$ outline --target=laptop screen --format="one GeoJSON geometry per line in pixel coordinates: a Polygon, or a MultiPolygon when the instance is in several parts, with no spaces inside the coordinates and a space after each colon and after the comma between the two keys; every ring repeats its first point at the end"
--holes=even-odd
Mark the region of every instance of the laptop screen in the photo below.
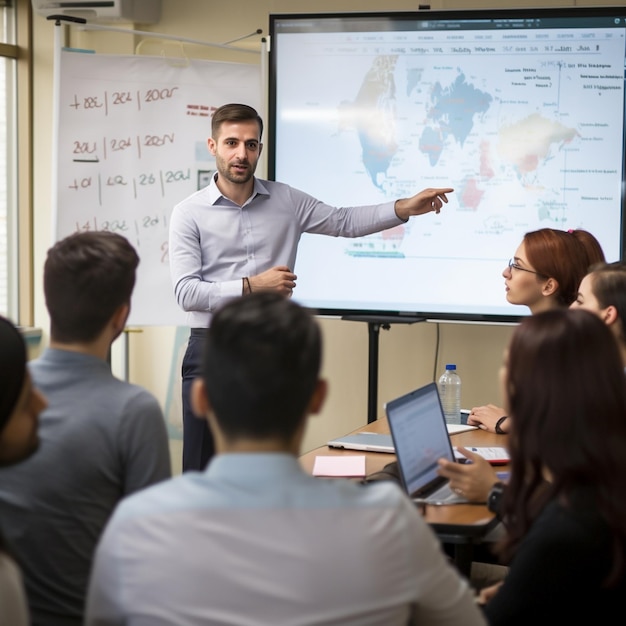
{"type": "Polygon", "coordinates": [[[451,461],[455,460],[446,425],[436,383],[433,382],[389,402],[385,405],[385,409],[396,452],[398,467],[407,493],[412,497],[419,495],[429,486],[447,482],[437,474],[437,459],[445,458],[451,461]]]}

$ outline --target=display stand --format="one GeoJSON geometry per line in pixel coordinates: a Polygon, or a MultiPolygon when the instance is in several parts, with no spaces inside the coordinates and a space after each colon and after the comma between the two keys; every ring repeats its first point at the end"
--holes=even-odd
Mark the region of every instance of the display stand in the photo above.
{"type": "Polygon", "coordinates": [[[427,321],[425,317],[411,316],[385,316],[352,315],[348,316],[343,316],[341,320],[364,322],[368,323],[368,405],[367,420],[369,424],[378,419],[377,411],[379,352],[379,343],[380,329],[389,330],[392,324],[410,324],[427,321]]]}

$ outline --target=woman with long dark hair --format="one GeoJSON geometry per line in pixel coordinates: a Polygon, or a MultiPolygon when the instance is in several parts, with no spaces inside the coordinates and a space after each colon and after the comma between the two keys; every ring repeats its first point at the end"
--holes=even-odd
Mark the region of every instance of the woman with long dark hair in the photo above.
{"type": "Polygon", "coordinates": [[[620,351],[612,333],[597,315],[584,310],[556,309],[525,318],[513,333],[500,375],[507,412],[512,416],[509,443],[511,473],[499,510],[507,531],[497,550],[509,569],[504,581],[480,592],[488,620],[493,626],[538,623],[579,623],[591,616],[591,623],[603,623],[622,609],[626,590],[626,499],[623,492],[626,481],[626,387],[620,351]]]}

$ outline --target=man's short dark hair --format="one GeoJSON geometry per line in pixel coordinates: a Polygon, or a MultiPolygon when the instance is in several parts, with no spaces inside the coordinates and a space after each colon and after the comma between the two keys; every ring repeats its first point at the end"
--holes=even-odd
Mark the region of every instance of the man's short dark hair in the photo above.
{"type": "Polygon", "coordinates": [[[51,335],[54,340],[64,342],[85,342],[94,340],[102,330],[116,310],[123,304],[129,304],[134,286],[139,258],[134,248],[125,237],[115,233],[103,231],[74,233],[56,243],[48,252],[44,267],[44,289],[46,304],[51,319],[51,335]]]}
{"type": "Polygon", "coordinates": [[[222,123],[227,122],[256,121],[259,127],[259,140],[261,140],[263,131],[263,123],[262,119],[254,108],[244,104],[232,103],[220,106],[213,114],[211,130],[214,140],[218,137],[222,123]]]}
{"type": "Polygon", "coordinates": [[[242,296],[228,302],[213,317],[208,333],[204,356],[202,374],[210,403],[221,428],[227,437],[260,439],[278,437],[288,440],[301,424],[319,377],[322,351],[320,329],[313,316],[302,306],[274,292],[266,291],[242,296]]]}

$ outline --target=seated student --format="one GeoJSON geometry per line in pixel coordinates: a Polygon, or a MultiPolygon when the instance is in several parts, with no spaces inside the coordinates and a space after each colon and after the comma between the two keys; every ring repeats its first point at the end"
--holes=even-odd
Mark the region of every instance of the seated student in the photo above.
{"type": "Polygon", "coordinates": [[[626,368],[626,329],[624,325],[626,321],[626,263],[620,262],[595,264],[591,267],[589,272],[581,281],[576,299],[569,307],[586,309],[597,314],[613,332],[620,349],[624,366],[626,368]]]}
{"type": "MultiPolygon", "coordinates": [[[[6,318],[0,317],[0,467],[6,467],[22,461],[34,453],[39,445],[38,430],[38,415],[46,406],[45,400],[38,390],[33,387],[27,368],[27,353],[25,343],[17,328],[6,318]]],[[[21,574],[1,533],[0,534],[0,624],[11,626],[26,626],[30,624],[26,599],[21,574]]]]}
{"type": "Polygon", "coordinates": [[[85,232],[74,234],[56,243],[48,252],[44,268],[44,292],[51,323],[50,346],[29,367],[35,385],[45,395],[49,406],[40,415],[40,446],[36,454],[18,466],[0,470],[0,524],[22,566],[33,626],[82,625],[89,573],[97,541],[116,504],[126,495],[171,476],[168,436],[163,414],[156,398],[145,389],[114,378],[106,358],[112,343],[122,332],[127,319],[139,258],[126,238],[110,232],[85,232]]]}
{"type": "Polygon", "coordinates": [[[341,624],[358,626],[422,624],[484,624],[468,584],[445,558],[437,538],[396,483],[382,482],[365,485],[344,479],[321,479],[303,471],[297,459],[309,415],[320,411],[326,394],[326,382],[319,378],[321,359],[321,330],[311,314],[296,303],[276,293],[268,291],[241,296],[224,304],[216,313],[207,332],[201,375],[191,389],[195,414],[205,416],[213,432],[217,452],[203,472],[189,472],[126,499],[117,508],[99,543],[89,588],[86,625],[138,624],[237,625],[341,624]]]}
{"type": "MultiPolygon", "coordinates": [[[[589,270],[580,283],[576,300],[569,307],[573,309],[578,308],[588,310],[598,315],[611,330],[616,338],[624,366],[626,369],[626,337],[622,321],[626,318],[626,264],[622,262],[596,263],[589,270]]],[[[440,474],[450,479],[452,487],[461,491],[474,502],[490,502],[489,496],[493,486],[498,480],[495,470],[479,456],[466,449],[462,449],[463,453],[473,461],[471,464],[454,464],[442,459],[440,463],[440,474]]],[[[497,507],[501,489],[497,486],[491,497],[492,506],[497,507]]]]}
{"type": "MultiPolygon", "coordinates": [[[[505,279],[506,299],[512,304],[528,306],[532,314],[551,309],[568,307],[576,298],[579,284],[591,265],[605,260],[603,251],[597,239],[590,232],[580,229],[566,231],[549,228],[543,228],[525,234],[513,257],[502,273],[505,279]]],[[[508,417],[503,409],[493,404],[473,407],[468,417],[468,423],[489,431],[501,434],[508,432],[510,425],[508,417]]]]}
{"type": "Polygon", "coordinates": [[[609,328],[588,311],[566,309],[545,312],[524,319],[513,333],[501,372],[503,391],[512,426],[509,441],[511,475],[502,499],[501,514],[507,531],[498,552],[510,568],[502,584],[481,591],[480,601],[486,603],[485,612],[491,626],[541,623],[550,624],[588,623],[605,624],[621,613],[626,595],[626,499],[623,494],[626,475],[626,388],[619,349],[609,328]]]}

